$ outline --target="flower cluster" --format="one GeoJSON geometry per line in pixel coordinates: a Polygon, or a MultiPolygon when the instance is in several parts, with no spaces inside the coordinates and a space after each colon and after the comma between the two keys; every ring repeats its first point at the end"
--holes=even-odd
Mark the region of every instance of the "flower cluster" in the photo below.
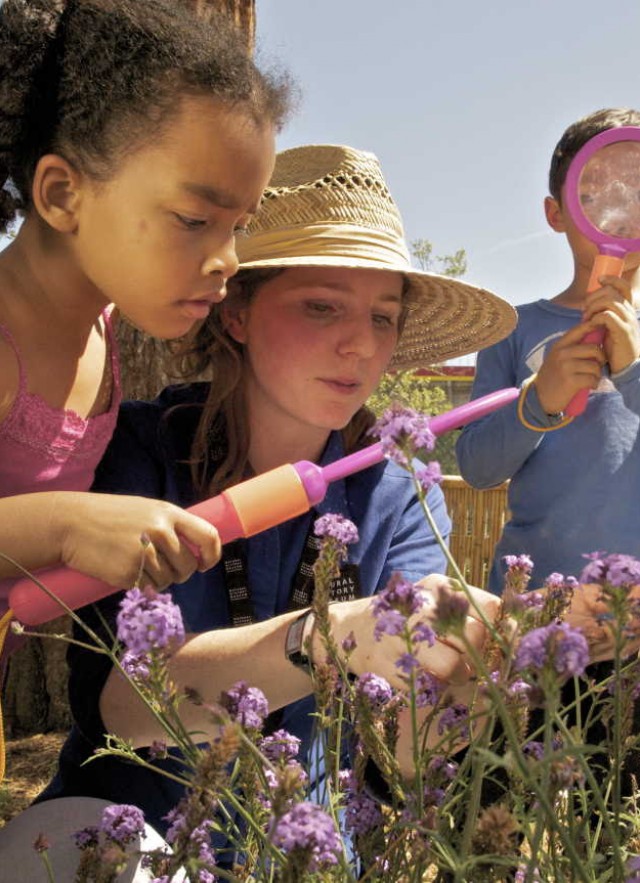
{"type": "Polygon", "coordinates": [[[304,871],[312,873],[324,867],[336,864],[342,849],[342,844],[332,820],[322,808],[316,804],[306,801],[295,805],[277,821],[273,835],[273,843],[298,861],[304,871]]]}
{"type": "Polygon", "coordinates": [[[154,650],[169,651],[184,642],[185,634],[180,608],[175,604],[169,594],[162,594],[148,589],[142,590],[135,588],[126,593],[121,603],[117,619],[117,636],[132,656],[137,658],[154,650]]]}
{"type": "Polygon", "coordinates": [[[546,626],[534,629],[522,637],[517,647],[514,664],[517,671],[528,671],[534,674],[539,674],[550,668],[563,677],[583,674],[589,660],[589,648],[585,636],[579,629],[573,628],[566,623],[552,623],[546,626]]]}
{"type": "Polygon", "coordinates": [[[429,426],[430,422],[428,417],[411,409],[395,405],[386,409],[371,429],[371,434],[380,439],[384,455],[405,468],[409,467],[411,460],[419,451],[433,450],[435,443],[435,437],[429,426]]]}
{"type": "Polygon", "coordinates": [[[244,727],[249,729],[260,730],[268,713],[268,703],[262,691],[257,688],[249,686],[246,681],[240,681],[222,694],[221,704],[228,712],[232,719],[236,720],[244,727]]]}

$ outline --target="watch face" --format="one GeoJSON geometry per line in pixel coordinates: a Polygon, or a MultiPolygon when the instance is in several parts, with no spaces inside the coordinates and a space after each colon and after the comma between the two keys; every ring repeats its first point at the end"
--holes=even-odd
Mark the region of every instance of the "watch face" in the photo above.
{"type": "Polygon", "coordinates": [[[287,654],[302,651],[302,637],[306,621],[307,613],[304,616],[300,617],[289,626],[286,638],[286,650],[287,654]]]}

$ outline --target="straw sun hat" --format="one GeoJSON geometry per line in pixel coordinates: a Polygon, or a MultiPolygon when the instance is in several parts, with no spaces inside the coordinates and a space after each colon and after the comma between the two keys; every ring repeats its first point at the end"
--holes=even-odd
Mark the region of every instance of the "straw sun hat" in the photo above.
{"type": "Polygon", "coordinates": [[[251,223],[247,236],[238,240],[237,248],[241,269],[306,266],[370,268],[401,272],[408,279],[410,311],[390,367],[398,369],[412,368],[436,363],[486,347],[502,339],[516,326],[515,308],[494,294],[457,279],[419,271],[411,267],[399,211],[387,187],[378,161],[374,154],[344,146],[328,145],[310,145],[289,149],[278,154],[274,172],[256,217],[251,223]]]}

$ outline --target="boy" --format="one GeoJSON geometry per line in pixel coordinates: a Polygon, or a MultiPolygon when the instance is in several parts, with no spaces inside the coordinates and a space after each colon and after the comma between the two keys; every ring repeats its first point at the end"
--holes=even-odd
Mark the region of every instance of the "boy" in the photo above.
{"type": "Polygon", "coordinates": [[[600,289],[587,295],[587,287],[597,247],[577,230],[565,207],[563,189],[570,162],[584,144],[600,132],[619,126],[640,126],[640,111],[621,108],[599,110],[569,126],[555,148],[549,174],[549,193],[544,202],[547,221],[554,231],[565,234],[574,259],[574,276],[568,287],[555,297],[518,307],[519,324],[508,338],[479,354],[473,398],[503,387],[523,386],[518,402],[464,428],[455,448],[462,476],[474,487],[487,488],[511,478],[509,497],[510,518],[497,545],[489,585],[491,592],[502,592],[505,554],[528,554],[533,560],[532,585],[537,586],[553,571],[578,576],[586,562],[582,555],[593,551],[620,552],[640,557],[640,536],[636,521],[638,481],[640,477],[640,447],[637,442],[640,419],[640,333],[637,310],[640,306],[640,274],[636,266],[625,271],[622,278],[603,276],[600,289]],[[569,423],[563,413],[578,389],[590,390],[586,411],[569,423]],[[585,334],[597,326],[605,331],[603,347],[581,342],[585,334]]]}

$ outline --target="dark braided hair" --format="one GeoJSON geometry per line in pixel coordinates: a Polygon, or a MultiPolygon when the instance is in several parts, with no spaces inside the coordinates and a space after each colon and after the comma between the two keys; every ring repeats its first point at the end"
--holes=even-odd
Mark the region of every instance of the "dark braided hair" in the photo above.
{"type": "Polygon", "coordinates": [[[224,16],[202,21],[176,0],[5,0],[0,10],[0,189],[0,230],[6,229],[19,211],[29,210],[33,175],[40,157],[51,152],[60,154],[95,179],[108,179],[126,153],[153,139],[185,95],[208,95],[248,113],[258,123],[267,121],[280,128],[288,111],[291,88],[286,74],[268,74],[257,69],[233,24],[224,16]]]}

